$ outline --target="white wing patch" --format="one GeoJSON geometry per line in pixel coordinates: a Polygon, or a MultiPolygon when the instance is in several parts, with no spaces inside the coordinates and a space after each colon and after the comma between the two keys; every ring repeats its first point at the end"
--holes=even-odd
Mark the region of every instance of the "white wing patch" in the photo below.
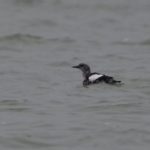
{"type": "Polygon", "coordinates": [[[103,76],[102,74],[94,74],[89,77],[89,81],[93,82],[94,81],[99,78],[103,76]]]}

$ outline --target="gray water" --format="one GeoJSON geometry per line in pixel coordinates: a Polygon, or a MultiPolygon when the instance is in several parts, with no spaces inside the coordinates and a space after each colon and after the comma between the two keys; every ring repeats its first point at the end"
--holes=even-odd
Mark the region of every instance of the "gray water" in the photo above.
{"type": "Polygon", "coordinates": [[[0,0],[0,150],[94,150],[149,150],[150,146],[150,0],[54,0],[0,0]],[[88,63],[94,71],[111,75],[125,83],[123,86],[119,87],[102,84],[92,86],[88,88],[83,88],[81,72],[72,68],[71,65],[76,65],[81,62],[88,63]]]}

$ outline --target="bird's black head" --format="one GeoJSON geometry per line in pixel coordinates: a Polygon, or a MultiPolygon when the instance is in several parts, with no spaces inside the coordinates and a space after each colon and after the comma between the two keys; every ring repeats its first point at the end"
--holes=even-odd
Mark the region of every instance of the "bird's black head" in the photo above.
{"type": "Polygon", "coordinates": [[[81,63],[79,65],[75,66],[73,66],[73,68],[77,68],[81,70],[83,72],[83,76],[86,77],[91,73],[90,68],[87,64],[81,63]]]}
{"type": "Polygon", "coordinates": [[[77,68],[84,71],[89,70],[90,70],[90,68],[87,64],[81,63],[80,64],[76,66],[72,66],[73,68],[77,68]]]}

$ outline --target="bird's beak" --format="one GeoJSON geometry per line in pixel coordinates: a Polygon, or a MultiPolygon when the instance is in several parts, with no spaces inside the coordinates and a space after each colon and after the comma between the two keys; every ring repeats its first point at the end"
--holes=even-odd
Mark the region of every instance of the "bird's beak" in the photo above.
{"type": "Polygon", "coordinates": [[[72,66],[72,68],[79,68],[78,64],[77,66],[72,66]]]}

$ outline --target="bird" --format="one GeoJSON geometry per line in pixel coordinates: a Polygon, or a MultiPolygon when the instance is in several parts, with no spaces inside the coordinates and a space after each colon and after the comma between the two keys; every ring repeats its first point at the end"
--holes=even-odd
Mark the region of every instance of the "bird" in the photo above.
{"type": "Polygon", "coordinates": [[[84,63],[81,63],[75,66],[72,66],[72,68],[76,68],[82,71],[83,78],[84,78],[83,82],[83,86],[86,87],[90,86],[89,85],[94,84],[103,83],[101,82],[112,85],[117,85],[122,83],[123,82],[114,79],[114,77],[103,74],[102,74],[95,72],[92,73],[89,65],[88,65],[84,63]]]}

